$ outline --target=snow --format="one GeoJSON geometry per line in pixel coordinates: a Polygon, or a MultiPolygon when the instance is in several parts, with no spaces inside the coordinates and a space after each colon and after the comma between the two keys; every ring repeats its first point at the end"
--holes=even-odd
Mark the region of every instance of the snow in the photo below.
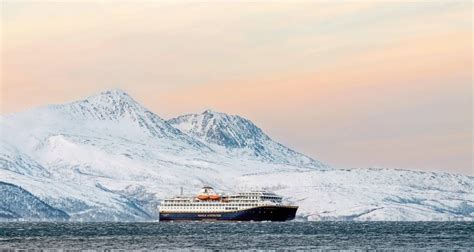
{"type": "Polygon", "coordinates": [[[299,217],[310,220],[356,220],[365,221],[369,220],[382,221],[417,220],[421,221],[454,220],[474,220],[474,178],[455,174],[384,169],[334,169],[326,171],[288,172],[246,176],[240,178],[240,184],[247,187],[269,188],[280,194],[285,196],[299,206],[299,217]]]}
{"type": "Polygon", "coordinates": [[[171,125],[179,129],[194,139],[198,139],[220,153],[245,158],[280,164],[292,165],[301,167],[323,169],[329,168],[326,164],[294,151],[274,141],[252,122],[246,119],[236,115],[229,115],[222,113],[207,110],[200,114],[190,114],[167,120],[171,125]]]}
{"type": "Polygon", "coordinates": [[[23,189],[17,186],[11,184],[0,182],[0,193],[3,197],[0,198],[0,220],[37,220],[35,221],[48,220],[63,221],[68,219],[69,217],[66,213],[60,210],[53,208],[23,189]]]}
{"type": "Polygon", "coordinates": [[[308,220],[474,220],[474,177],[453,174],[381,169],[357,169],[337,170],[275,142],[253,123],[243,117],[210,111],[197,115],[187,115],[166,121],[142,106],[121,90],[112,90],[77,102],[38,108],[0,118],[2,134],[0,141],[0,181],[19,186],[53,208],[67,213],[72,221],[140,221],[157,219],[159,200],[178,194],[182,185],[186,194],[194,194],[204,185],[211,185],[219,192],[234,192],[245,190],[266,188],[272,190],[300,206],[298,218],[308,220]]]}

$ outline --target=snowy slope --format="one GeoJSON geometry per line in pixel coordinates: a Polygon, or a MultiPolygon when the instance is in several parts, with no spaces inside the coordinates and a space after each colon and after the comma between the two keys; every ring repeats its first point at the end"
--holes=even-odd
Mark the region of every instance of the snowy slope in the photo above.
{"type": "Polygon", "coordinates": [[[198,188],[204,184],[213,184],[222,188],[227,187],[226,182],[242,173],[295,170],[308,169],[294,166],[268,164],[253,160],[238,159],[228,156],[222,156],[202,142],[183,133],[137,103],[126,94],[118,90],[113,90],[73,103],[43,107],[1,118],[2,137],[0,150],[0,181],[11,183],[25,188],[49,204],[64,210],[70,215],[72,220],[143,220],[156,218],[159,200],[185,183],[190,186],[189,191],[198,188]]]}
{"type": "Polygon", "coordinates": [[[122,135],[136,137],[136,141],[147,140],[162,142],[162,146],[179,150],[183,148],[210,152],[205,145],[189,137],[170,125],[158,116],[143,107],[121,90],[111,90],[83,100],[62,105],[55,105],[33,109],[25,112],[2,117],[2,130],[7,141],[17,143],[19,147],[26,148],[30,151],[38,146],[40,141],[49,136],[57,135],[90,136],[96,137],[109,136],[118,137],[122,135]]]}
{"type": "Polygon", "coordinates": [[[456,174],[373,168],[371,169],[337,169],[325,171],[291,172],[293,173],[284,172],[252,175],[239,178],[239,185],[246,187],[267,188],[287,197],[291,201],[300,206],[299,213],[300,218],[311,220],[347,220],[370,221],[402,221],[406,220],[421,221],[462,220],[474,220],[474,178],[456,174]]]}
{"type": "Polygon", "coordinates": [[[76,221],[118,221],[122,220],[131,221],[144,221],[153,218],[154,214],[146,211],[125,196],[102,188],[100,184],[85,183],[70,181],[67,177],[63,180],[27,176],[12,172],[0,169],[0,178],[7,183],[16,185],[21,187],[50,206],[65,212],[70,216],[69,220],[76,221]]]}
{"type": "MultiPolygon", "coordinates": [[[[333,170],[323,164],[287,148],[275,142],[250,121],[239,117],[208,111],[200,115],[189,115],[166,121],[142,106],[121,90],[111,90],[83,100],[66,104],[42,107],[0,118],[1,133],[0,146],[0,182],[8,183],[22,188],[49,206],[65,212],[74,221],[135,221],[156,220],[160,200],[178,193],[181,185],[187,194],[195,193],[203,184],[213,185],[219,191],[233,192],[241,190],[267,188],[274,190],[300,205],[299,217],[310,220],[328,219],[349,220],[425,220],[474,219],[472,210],[474,206],[473,177],[441,173],[424,173],[396,170],[333,170]]],[[[18,213],[3,211],[12,216],[18,213]]]]}
{"type": "Polygon", "coordinates": [[[252,122],[239,116],[216,112],[210,110],[206,110],[201,114],[190,114],[167,120],[170,124],[191,136],[204,142],[217,150],[224,148],[227,154],[238,156],[246,156],[267,162],[278,163],[303,167],[322,168],[327,168],[327,165],[292,150],[274,141],[252,122]]]}
{"type": "Polygon", "coordinates": [[[3,169],[12,171],[20,174],[44,177],[49,177],[50,175],[48,171],[38,163],[26,154],[21,152],[17,148],[10,144],[0,139],[0,167],[3,169]]]}
{"type": "Polygon", "coordinates": [[[47,220],[64,221],[69,219],[69,216],[64,212],[54,208],[45,203],[27,191],[17,186],[11,184],[0,182],[0,199],[0,220],[47,220]]]}

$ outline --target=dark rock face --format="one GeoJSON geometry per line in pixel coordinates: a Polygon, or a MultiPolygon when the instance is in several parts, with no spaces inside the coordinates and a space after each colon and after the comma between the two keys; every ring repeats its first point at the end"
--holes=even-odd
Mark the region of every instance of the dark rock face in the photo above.
{"type": "Polygon", "coordinates": [[[26,219],[30,221],[34,220],[65,221],[69,219],[69,215],[62,211],[52,207],[22,188],[12,184],[0,182],[0,219],[9,219],[13,220],[20,219],[26,219]]]}

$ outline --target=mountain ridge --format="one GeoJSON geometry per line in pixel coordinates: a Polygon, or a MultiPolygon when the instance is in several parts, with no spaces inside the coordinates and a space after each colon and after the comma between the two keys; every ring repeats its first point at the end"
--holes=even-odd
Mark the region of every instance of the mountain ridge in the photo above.
{"type": "Polygon", "coordinates": [[[292,164],[296,163],[300,166],[306,166],[316,168],[328,168],[328,166],[305,155],[290,149],[279,143],[274,141],[251,121],[238,115],[231,115],[206,109],[202,114],[188,114],[167,120],[171,125],[179,129],[183,132],[212,146],[220,146],[231,152],[235,150],[241,150],[254,157],[265,160],[271,160],[286,164],[292,164]]]}
{"type": "MultiPolygon", "coordinates": [[[[21,188],[46,204],[67,214],[70,221],[156,221],[159,201],[176,194],[181,185],[186,192],[194,192],[203,185],[212,185],[220,192],[233,192],[264,188],[272,190],[300,206],[297,218],[307,220],[474,220],[474,177],[441,173],[428,173],[388,169],[334,169],[272,141],[261,129],[245,118],[211,111],[205,111],[213,120],[189,116],[168,122],[142,106],[123,91],[113,90],[75,102],[38,108],[0,118],[2,137],[0,141],[0,182],[7,183],[21,188]],[[194,133],[183,127],[184,123],[197,129],[194,133]],[[195,123],[202,119],[203,123],[195,123]]],[[[23,193],[17,193],[20,201],[33,206],[37,201],[23,193]]],[[[3,211],[8,218],[22,215],[16,210],[3,211]]],[[[0,192],[0,197],[6,197],[14,188],[0,192]]]]}

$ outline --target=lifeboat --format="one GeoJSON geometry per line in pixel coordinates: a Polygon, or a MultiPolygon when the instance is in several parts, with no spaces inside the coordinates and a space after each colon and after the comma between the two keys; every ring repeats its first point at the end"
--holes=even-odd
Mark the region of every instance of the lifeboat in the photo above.
{"type": "Polygon", "coordinates": [[[221,197],[218,195],[211,195],[208,197],[212,200],[219,200],[221,197]]]}
{"type": "Polygon", "coordinates": [[[203,200],[208,200],[210,198],[209,195],[201,194],[197,196],[198,199],[203,200]]]}
{"type": "Polygon", "coordinates": [[[212,187],[206,186],[199,191],[199,192],[197,196],[197,199],[202,200],[220,200],[221,198],[221,196],[216,193],[213,189],[212,187]]]}

